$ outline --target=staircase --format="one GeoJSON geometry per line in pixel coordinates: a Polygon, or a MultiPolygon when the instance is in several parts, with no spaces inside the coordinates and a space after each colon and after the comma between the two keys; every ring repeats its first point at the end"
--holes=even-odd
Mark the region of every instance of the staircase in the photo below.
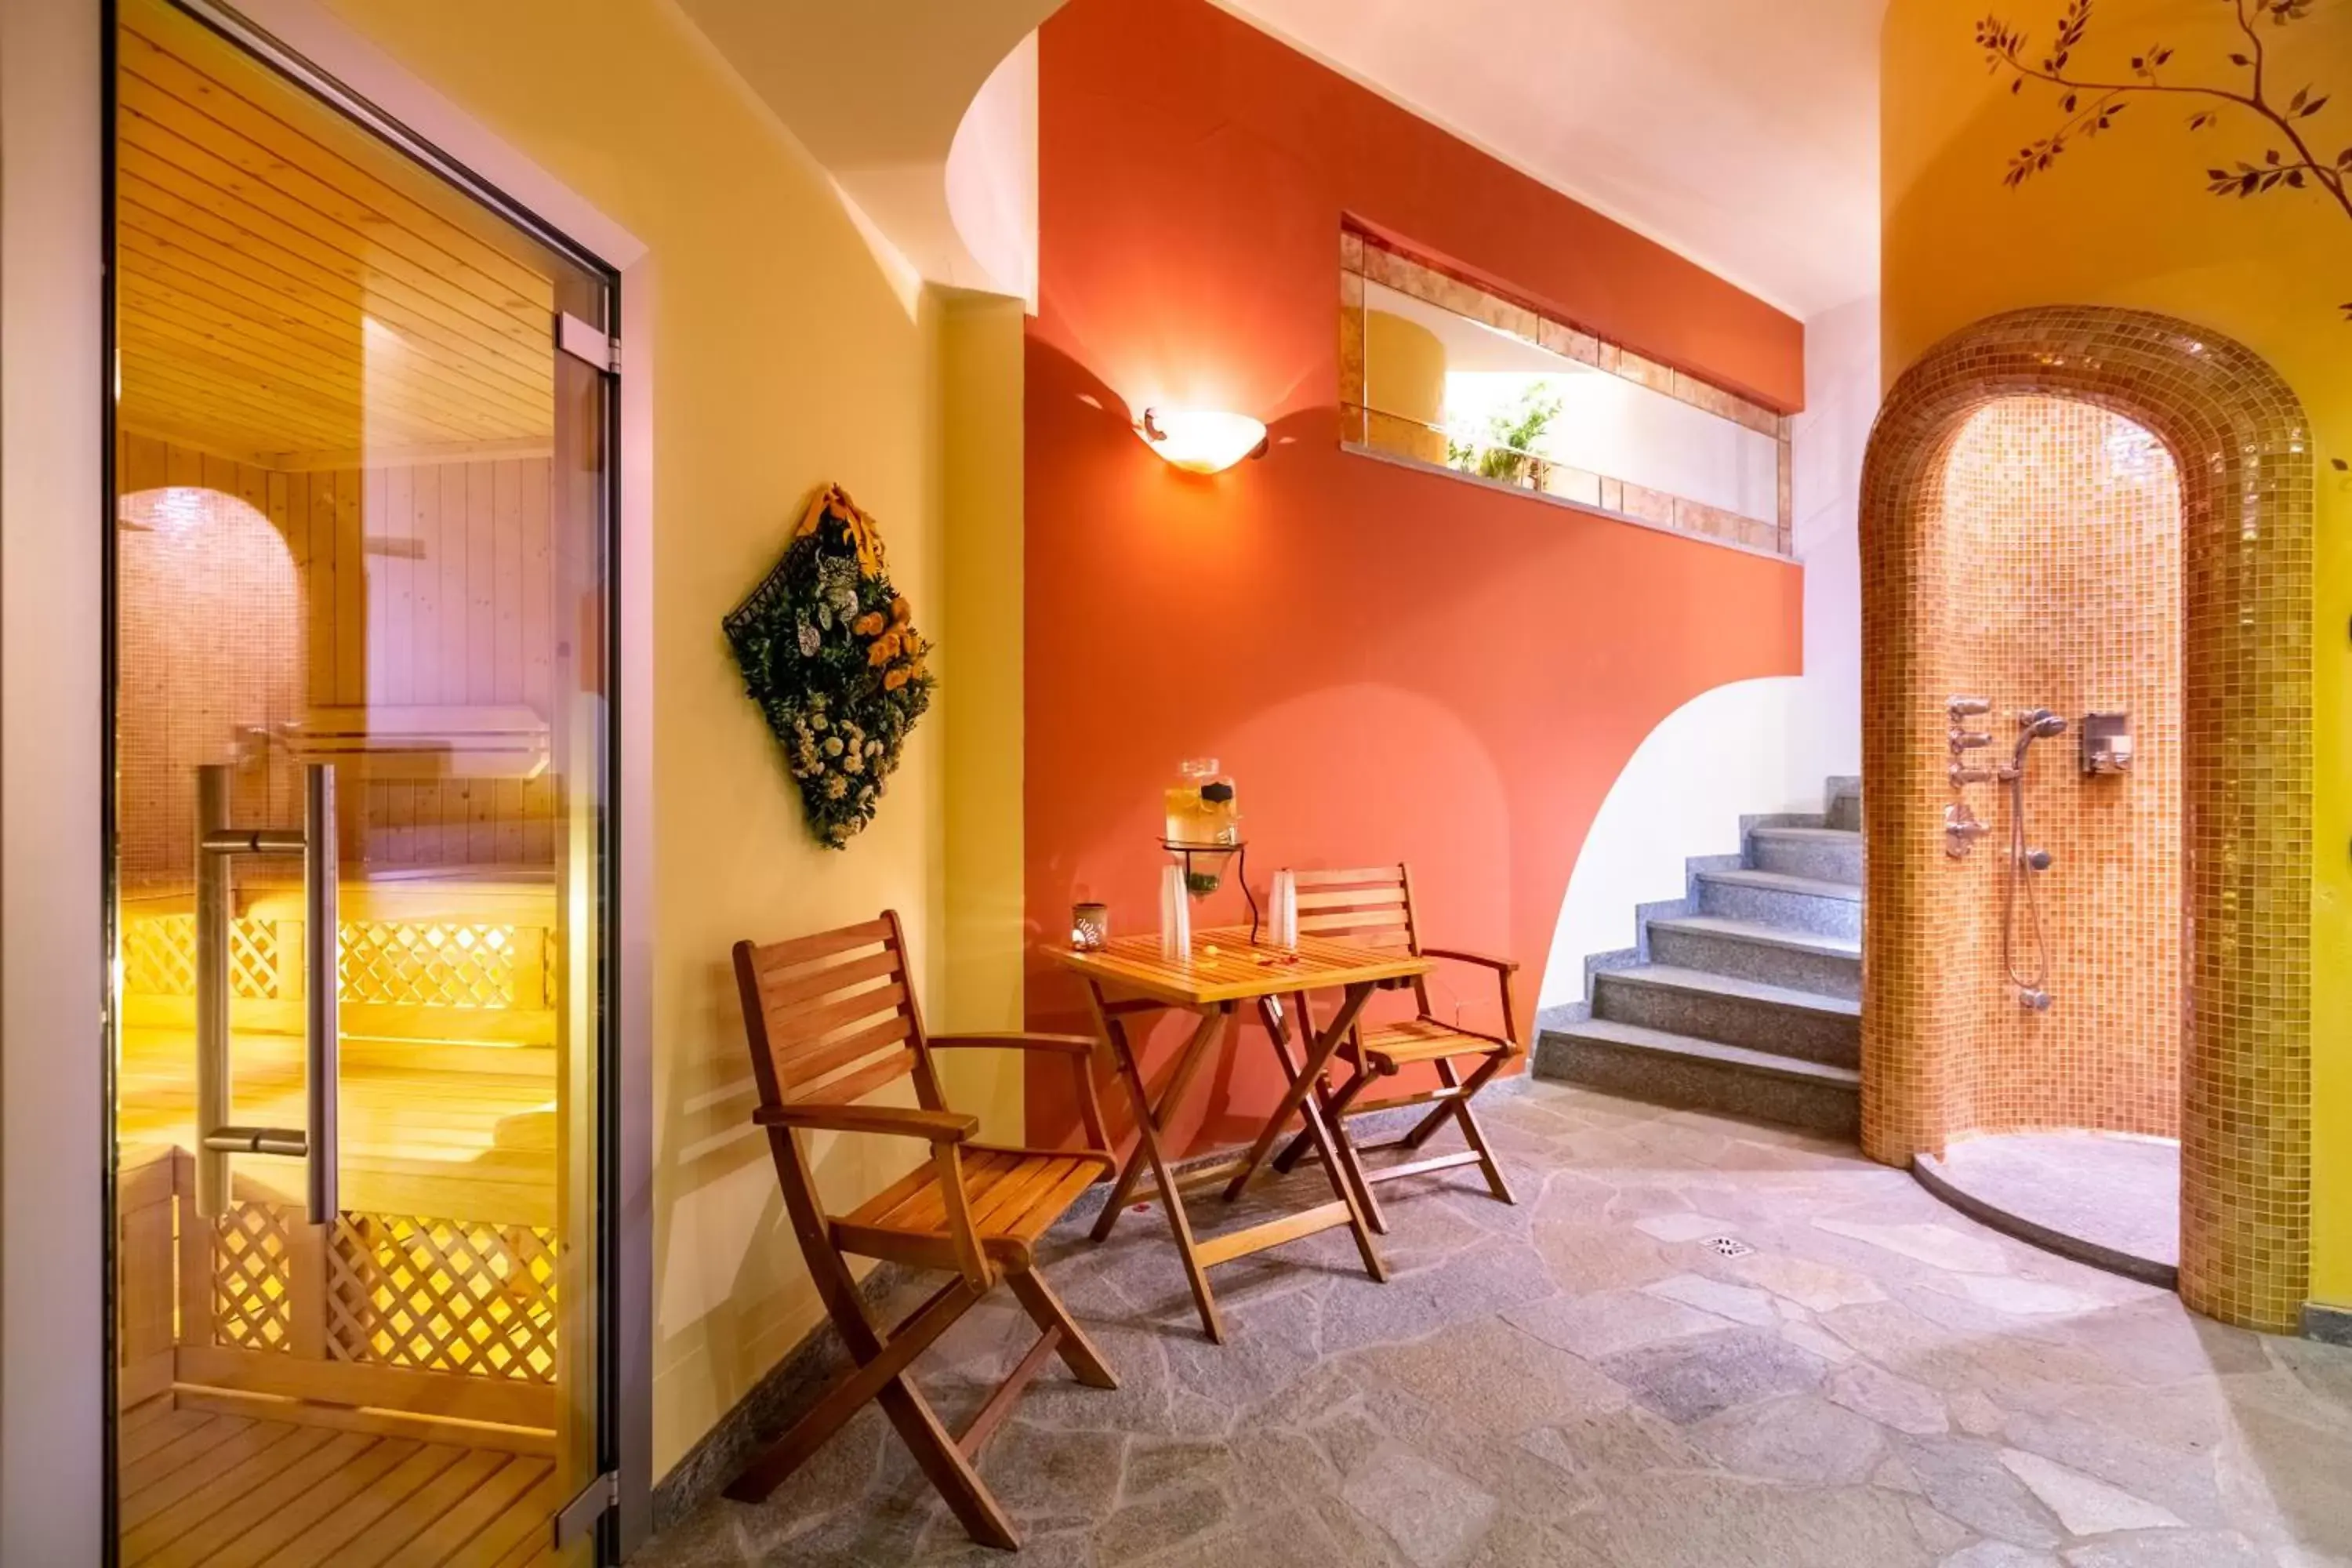
{"type": "Polygon", "coordinates": [[[1587,960],[1587,1001],[1541,1017],[1534,1073],[1635,1098],[1693,1106],[1850,1137],[1857,1131],[1863,858],[1859,780],[1831,780],[1822,816],[1744,818],[1742,855],[1692,858],[1685,899],[1638,909],[1639,946],[1587,960]]]}

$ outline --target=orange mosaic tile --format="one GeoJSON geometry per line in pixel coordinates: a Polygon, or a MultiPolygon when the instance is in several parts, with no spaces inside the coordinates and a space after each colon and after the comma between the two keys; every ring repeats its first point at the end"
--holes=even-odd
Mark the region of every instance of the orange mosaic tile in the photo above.
{"type": "Polygon", "coordinates": [[[1980,783],[1954,790],[1994,831],[1970,857],[1942,868],[1964,917],[1948,954],[1972,986],[1962,1058],[1946,1084],[1945,1128],[1981,1132],[2070,1128],[2178,1136],[2182,946],[2180,779],[2180,489],[2173,460],[2150,434],[2121,416],[2077,399],[2004,397],[1970,415],[1954,438],[1944,467],[1942,507],[1956,548],[1946,582],[1944,670],[1951,691],[1990,697],[1994,712],[1965,722],[1992,738],[1970,760],[1980,764],[2011,753],[2017,710],[2045,706],[2068,718],[2074,731],[2032,747],[2024,775],[2029,844],[2054,856],[2016,910],[2016,962],[2029,980],[2039,966],[2030,928],[2038,922],[2047,960],[2042,983],[2058,999],[2047,1013],[2021,1006],[2001,957],[2010,807],[2006,785],[1980,783]],[[2081,717],[2089,711],[2128,713],[2137,752],[2129,773],[2086,777],[2079,765],[2081,717]]]}
{"type": "Polygon", "coordinates": [[[2182,1152],[2181,1294],[2198,1311],[2273,1331],[2294,1327],[2309,1276],[2312,464],[2305,419],[2290,389],[2250,351],[2181,321],[2117,309],[2063,306],[1991,317],[1931,350],[1895,384],[1874,430],[1863,482],[1864,773],[1870,784],[1863,1033],[1863,1137],[1866,1152],[1897,1164],[1970,1131],[2061,1124],[2179,1132],[2182,1152]],[[2000,967],[1999,882],[2006,849],[2005,791],[1949,782],[1948,697],[1991,698],[1992,756],[2015,743],[2014,708],[2130,709],[2141,752],[2128,777],[2084,779],[2072,737],[2037,745],[2026,791],[2033,838],[2059,858],[2038,889],[2052,948],[2053,1013],[2025,1019],[2000,967]],[[1943,812],[1964,798],[1995,831],[1968,861],[1944,855],[1943,812]]]}

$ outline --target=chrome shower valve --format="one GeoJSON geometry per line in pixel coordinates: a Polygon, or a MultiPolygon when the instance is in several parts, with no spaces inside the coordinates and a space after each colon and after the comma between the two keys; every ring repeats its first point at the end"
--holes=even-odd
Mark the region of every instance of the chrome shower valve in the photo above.
{"type": "Polygon", "coordinates": [[[1966,858],[1972,851],[1975,840],[1992,830],[1978,817],[1965,802],[1947,805],[1943,831],[1946,837],[1945,852],[1954,859],[1966,858]]]}

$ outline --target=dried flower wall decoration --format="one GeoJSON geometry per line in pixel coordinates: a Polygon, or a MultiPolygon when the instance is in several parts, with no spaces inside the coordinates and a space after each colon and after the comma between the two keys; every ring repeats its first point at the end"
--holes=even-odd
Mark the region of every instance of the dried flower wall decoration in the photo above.
{"type": "MultiPolygon", "coordinates": [[[[2130,57],[2128,80],[2100,79],[2077,69],[2073,59],[2091,29],[2095,0],[2068,0],[2048,52],[2033,59],[2025,32],[1991,15],[1976,23],[1975,37],[1991,71],[2008,77],[2013,95],[2033,81],[2053,92],[2060,117],[2056,128],[2012,153],[2003,182],[2013,189],[2051,168],[2074,141],[2092,139],[2114,128],[2122,113],[2139,100],[2174,100],[2188,110],[2188,128],[2202,132],[2227,121],[2259,124],[2268,143],[2259,163],[2233,158],[2204,170],[2205,187],[2210,195],[2245,199],[2284,191],[2318,196],[2352,221],[2352,146],[2325,152],[2310,121],[2330,103],[2331,94],[2303,81],[2283,99],[2282,68],[2265,37],[2307,17],[2315,0],[2214,0],[2231,8],[2244,46],[2228,54],[2231,79],[2220,86],[2178,80],[2169,71],[2175,50],[2157,42],[2130,57]]],[[[2341,307],[2352,321],[2352,300],[2341,307]]]]}
{"type": "Polygon", "coordinates": [[[828,485],[812,500],[780,562],[722,624],[747,687],[782,747],[799,788],[812,831],[821,844],[838,849],[873,821],[888,775],[898,766],[906,738],[929,704],[936,679],[925,668],[929,646],[911,624],[911,606],[887,577],[883,543],[872,521],[838,485],[828,485]]]}

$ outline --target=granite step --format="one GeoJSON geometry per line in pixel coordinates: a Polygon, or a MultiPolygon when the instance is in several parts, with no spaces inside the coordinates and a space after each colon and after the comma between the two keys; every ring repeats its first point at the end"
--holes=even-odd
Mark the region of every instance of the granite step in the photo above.
{"type": "Polygon", "coordinates": [[[1655,1103],[1688,1106],[1851,1138],[1858,1131],[1859,1077],[1857,1070],[1604,1019],[1593,1019],[1545,1030],[1538,1039],[1533,1068],[1537,1074],[1655,1103]]]}
{"type": "Polygon", "coordinates": [[[1700,969],[1654,963],[1595,974],[1591,1011],[1596,1018],[1848,1068],[1859,1067],[1859,1002],[1700,969]]]}
{"type": "Polygon", "coordinates": [[[1695,914],[1651,919],[1647,924],[1649,957],[1655,963],[1748,979],[1852,1001],[1861,995],[1861,949],[1859,940],[1727,917],[1695,914]]]}
{"type": "Polygon", "coordinates": [[[1859,781],[1854,781],[1855,787],[1850,790],[1842,790],[1831,796],[1827,816],[1827,825],[1832,828],[1858,832],[1863,830],[1863,809],[1859,781]]]}
{"type": "Polygon", "coordinates": [[[1759,826],[1750,830],[1748,863],[1753,868],[1815,879],[1859,885],[1864,881],[1864,839],[1858,832],[1827,827],[1759,826]]]}
{"type": "Polygon", "coordinates": [[[1695,872],[1699,913],[1756,921],[1796,930],[1859,940],[1862,931],[1862,886],[1760,869],[1739,868],[1695,872]]]}

